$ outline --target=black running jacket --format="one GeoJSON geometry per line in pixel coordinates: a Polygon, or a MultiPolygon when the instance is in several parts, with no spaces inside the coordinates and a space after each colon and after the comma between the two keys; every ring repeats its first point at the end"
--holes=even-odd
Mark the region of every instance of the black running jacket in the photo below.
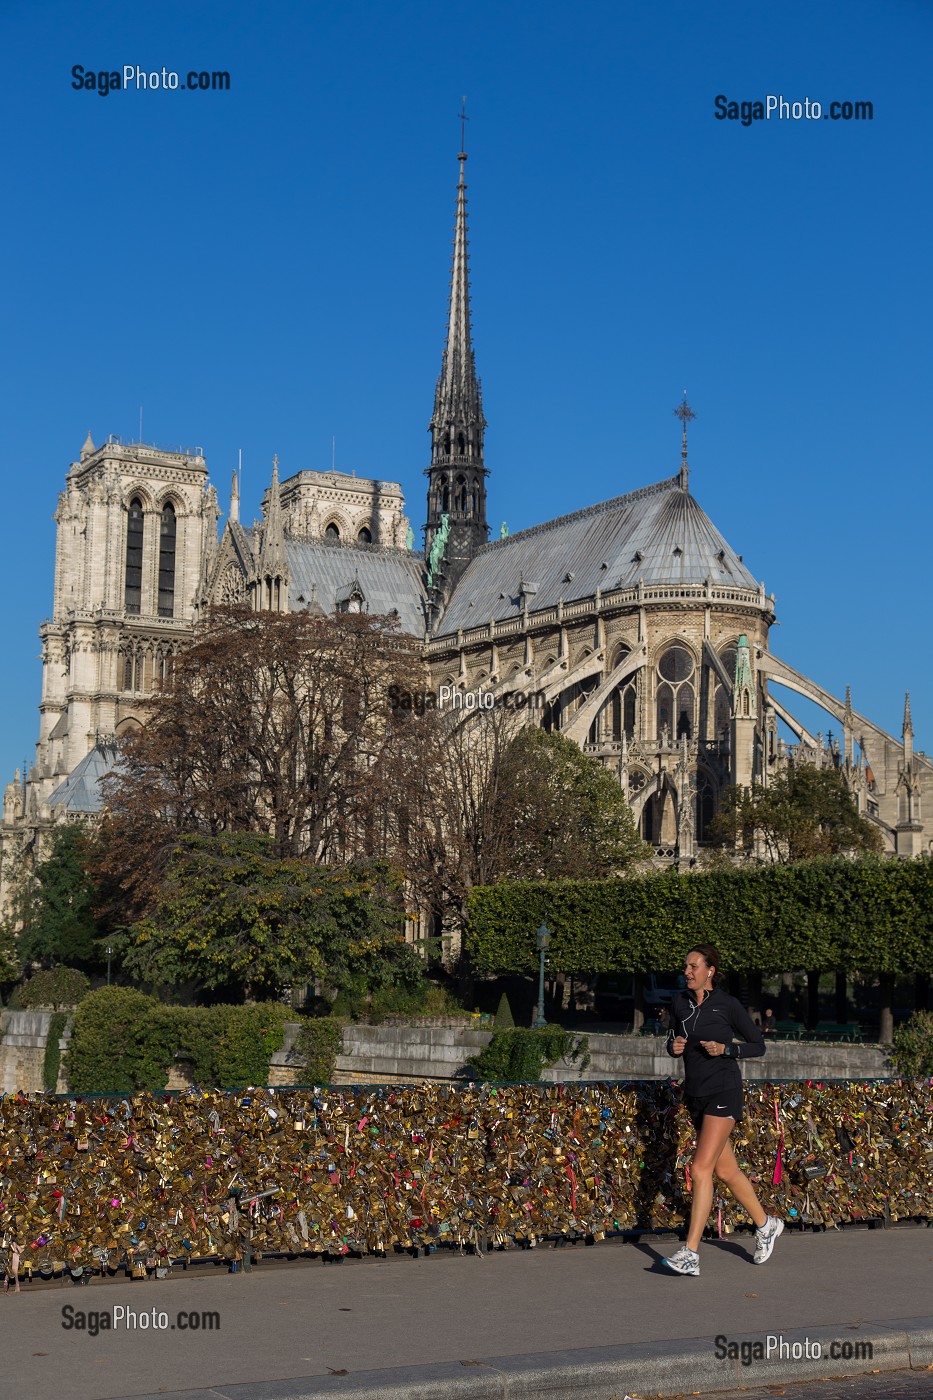
{"type": "Polygon", "coordinates": [[[764,1036],[738,1000],[718,988],[706,993],[701,1003],[697,1004],[694,992],[678,992],[673,1000],[667,1050],[673,1057],[672,1043],[676,1036],[686,1036],[687,1044],[683,1056],[686,1093],[692,1096],[710,1095],[741,1083],[741,1074],[736,1059],[762,1056],[765,1052],[764,1036]],[[701,1041],[717,1042],[729,1047],[730,1055],[712,1056],[701,1046],[701,1041]]]}

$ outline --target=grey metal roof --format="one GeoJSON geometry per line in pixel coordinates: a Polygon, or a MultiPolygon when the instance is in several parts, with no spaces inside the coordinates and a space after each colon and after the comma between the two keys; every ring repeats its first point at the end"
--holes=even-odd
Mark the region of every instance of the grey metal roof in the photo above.
{"type": "Polygon", "coordinates": [[[99,743],[78,763],[70,775],[54,789],[48,800],[49,807],[75,813],[98,813],[104,808],[99,785],[100,779],[114,769],[119,754],[115,745],[99,743]]]}
{"type": "Polygon", "coordinates": [[[402,630],[416,636],[423,636],[425,629],[425,593],[423,585],[424,560],[421,556],[398,551],[313,540],[286,540],[286,554],[290,573],[289,590],[289,610],[298,610],[316,601],[326,612],[334,611],[338,603],[347,599],[354,584],[358,582],[369,612],[384,614],[397,610],[402,630]]]}
{"type": "Polygon", "coordinates": [[[485,546],[465,569],[436,632],[436,636],[513,617],[522,610],[522,583],[531,609],[553,607],[561,598],[566,602],[619,588],[635,587],[641,579],[645,585],[712,582],[756,589],[759,584],[676,477],[529,529],[485,546]]]}

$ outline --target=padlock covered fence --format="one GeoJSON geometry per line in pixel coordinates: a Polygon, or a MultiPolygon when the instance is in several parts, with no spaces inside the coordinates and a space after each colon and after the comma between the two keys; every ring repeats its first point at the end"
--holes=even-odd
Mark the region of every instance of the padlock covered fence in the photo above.
{"type": "MultiPolygon", "coordinates": [[[[330,1255],[406,1248],[528,1246],[552,1237],[599,1239],[616,1232],[680,1228],[689,1210],[689,1164],[694,1137],[678,1084],[654,1081],[624,1084],[419,1086],[190,1092],[120,1098],[15,1096],[0,1100],[0,1237],[5,1261],[16,1243],[22,1272],[128,1267],[209,1258],[238,1259],[248,1244],[254,1253],[330,1255]]],[[[770,1211],[802,1226],[933,1218],[933,1080],[747,1083],[745,1117],[732,1136],[738,1158],[770,1211]]],[[[749,1223],[726,1192],[716,1195],[710,1224],[725,1233],[749,1223]]]]}

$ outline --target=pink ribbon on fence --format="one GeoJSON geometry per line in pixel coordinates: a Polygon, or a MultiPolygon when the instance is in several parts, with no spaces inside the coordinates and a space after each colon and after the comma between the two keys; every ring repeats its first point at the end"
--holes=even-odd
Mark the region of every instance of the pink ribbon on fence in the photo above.
{"type": "Polygon", "coordinates": [[[784,1137],[780,1117],[779,1101],[776,1097],[774,1101],[775,1120],[779,1138],[772,1180],[773,1186],[781,1183],[783,1175],[783,1159],[784,1137]]]}

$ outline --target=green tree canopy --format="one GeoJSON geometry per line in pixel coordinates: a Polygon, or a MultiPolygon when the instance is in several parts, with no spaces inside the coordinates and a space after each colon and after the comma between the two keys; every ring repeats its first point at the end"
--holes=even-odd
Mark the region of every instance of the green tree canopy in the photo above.
{"type": "Polygon", "coordinates": [[[87,968],[97,967],[100,960],[95,941],[99,932],[94,913],[96,893],[94,882],[88,872],[89,843],[83,829],[67,823],[53,828],[48,855],[37,864],[21,901],[20,912],[22,927],[19,936],[19,949],[22,960],[40,962],[47,966],[62,964],[87,968]]]}
{"type": "Polygon", "coordinates": [[[755,786],[749,791],[736,787],[725,789],[721,808],[713,823],[713,835],[724,845],[732,847],[738,844],[753,852],[757,836],[771,861],[785,863],[840,854],[881,852],[882,838],[876,826],[860,814],[839,770],[820,769],[804,764],[797,764],[771,777],[767,787],[755,786]]]}
{"type": "Polygon", "coordinates": [[[503,776],[493,820],[502,823],[498,877],[514,879],[602,878],[617,875],[648,855],[620,785],[603,764],[583,753],[579,746],[562,735],[527,726],[519,731],[506,751],[503,776]]]}
{"type": "Polygon", "coordinates": [[[403,914],[399,884],[386,866],[377,863],[333,868],[316,866],[306,859],[276,857],[271,838],[253,833],[232,833],[218,837],[187,835],[176,844],[151,914],[130,929],[123,958],[123,970],[142,982],[172,986],[194,979],[207,989],[236,985],[252,997],[274,995],[284,985],[322,978],[338,989],[365,977],[372,986],[392,976],[393,966],[409,963],[412,952],[402,936],[403,914]]]}

